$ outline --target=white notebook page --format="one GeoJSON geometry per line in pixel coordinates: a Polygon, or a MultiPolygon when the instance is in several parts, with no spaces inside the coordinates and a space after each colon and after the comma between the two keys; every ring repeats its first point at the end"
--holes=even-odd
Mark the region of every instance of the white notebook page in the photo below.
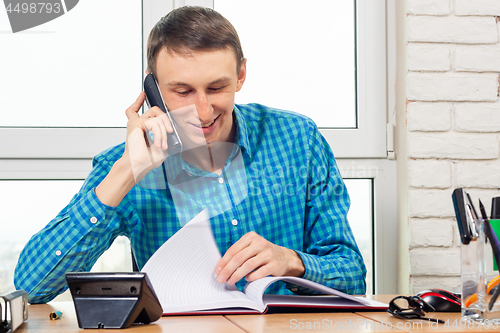
{"type": "Polygon", "coordinates": [[[219,283],[214,272],[221,256],[212,233],[207,211],[204,210],[175,234],[157,250],[144,266],[142,271],[146,272],[160,301],[164,313],[186,312],[216,308],[235,307],[245,307],[263,309],[250,300],[234,286],[219,283]]]}

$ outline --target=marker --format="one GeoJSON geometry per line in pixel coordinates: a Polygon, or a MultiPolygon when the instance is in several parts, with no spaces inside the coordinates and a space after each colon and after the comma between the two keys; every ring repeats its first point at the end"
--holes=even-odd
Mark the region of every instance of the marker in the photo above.
{"type": "Polygon", "coordinates": [[[54,311],[56,312],[51,312],[49,315],[50,320],[56,320],[60,318],[61,318],[62,314],[62,312],[60,311],[54,311]]]}

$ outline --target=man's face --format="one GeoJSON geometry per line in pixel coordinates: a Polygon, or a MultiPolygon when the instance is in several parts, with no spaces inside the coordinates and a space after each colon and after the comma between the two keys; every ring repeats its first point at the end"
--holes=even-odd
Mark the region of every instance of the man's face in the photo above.
{"type": "Polygon", "coordinates": [[[246,65],[244,61],[238,74],[236,67],[236,59],[233,51],[229,50],[199,51],[192,51],[186,55],[173,52],[168,52],[165,47],[159,54],[156,63],[157,71],[156,76],[162,95],[169,110],[173,111],[171,114],[175,121],[182,139],[183,133],[196,144],[205,144],[213,142],[232,142],[234,139],[232,131],[233,125],[233,113],[235,93],[240,90],[245,79],[246,71],[246,65]]]}

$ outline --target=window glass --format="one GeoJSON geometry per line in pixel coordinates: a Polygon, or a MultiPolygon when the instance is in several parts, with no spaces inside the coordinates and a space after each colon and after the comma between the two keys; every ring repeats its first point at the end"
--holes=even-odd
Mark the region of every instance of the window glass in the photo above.
{"type": "Polygon", "coordinates": [[[0,235],[0,293],[13,290],[13,274],[20,253],[32,235],[39,231],[49,222],[67,205],[83,184],[83,180],[73,181],[0,181],[0,210],[2,214],[2,219],[0,235]]]}
{"type": "Polygon", "coordinates": [[[0,8],[0,41],[1,49],[0,74],[0,98],[2,110],[2,119],[0,126],[39,127],[126,127],[126,118],[123,112],[136,100],[142,86],[142,2],[138,0],[82,0],[72,9],[65,14],[51,21],[31,29],[15,33],[9,33],[10,27],[4,7],[0,8]]]}
{"type": "Polygon", "coordinates": [[[367,275],[366,279],[367,287],[367,294],[373,294],[373,287],[374,283],[373,276],[373,227],[372,190],[373,183],[371,179],[344,179],[351,201],[351,206],[348,215],[348,219],[357,243],[363,257],[367,270],[367,275]]]}
{"type": "Polygon", "coordinates": [[[322,128],[356,128],[355,59],[355,22],[353,1],[315,0],[304,5],[304,1],[276,0],[271,1],[261,0],[242,1],[226,0],[214,0],[214,8],[227,18],[234,26],[238,32],[245,56],[248,60],[247,67],[247,79],[242,89],[236,96],[236,103],[257,103],[298,112],[309,116],[322,128]]]}

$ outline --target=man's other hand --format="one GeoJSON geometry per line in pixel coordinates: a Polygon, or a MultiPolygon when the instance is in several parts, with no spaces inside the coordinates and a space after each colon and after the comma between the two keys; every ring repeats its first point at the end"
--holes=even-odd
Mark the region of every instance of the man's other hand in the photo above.
{"type": "Polygon", "coordinates": [[[239,239],[236,243],[231,246],[217,265],[215,272],[218,276],[218,281],[222,283],[227,281],[228,285],[233,285],[243,277],[250,282],[266,276],[293,276],[302,277],[305,271],[305,268],[301,258],[295,251],[274,244],[254,232],[249,232],[239,239]]]}

